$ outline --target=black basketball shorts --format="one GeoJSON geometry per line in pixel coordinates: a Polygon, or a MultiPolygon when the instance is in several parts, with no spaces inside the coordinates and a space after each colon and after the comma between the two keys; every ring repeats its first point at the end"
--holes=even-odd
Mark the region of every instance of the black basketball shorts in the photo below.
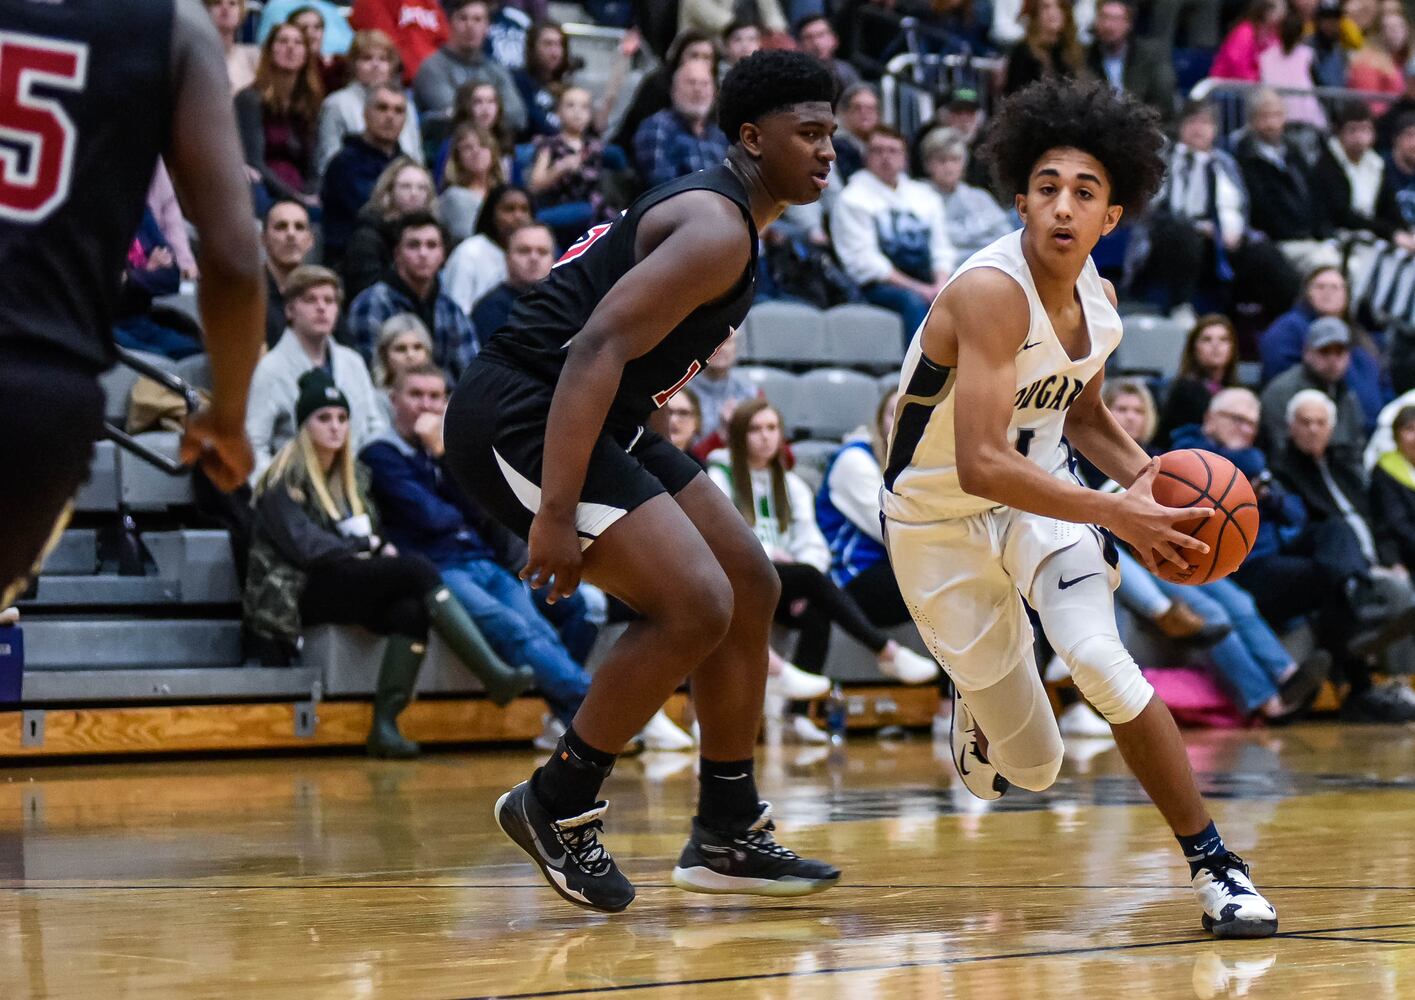
{"type": "Polygon", "coordinates": [[[88,476],[94,444],[103,434],[104,394],[93,371],[44,343],[0,337],[0,609],[19,594],[66,520],[69,501],[88,476]]]}
{"type": "MultiPolygon", "coordinates": [[[[444,421],[445,462],[460,486],[487,508],[499,521],[525,539],[539,507],[547,421],[555,387],[497,361],[480,358],[473,363],[452,396],[444,421]]],[[[575,517],[583,549],[627,513],[660,493],[677,494],[702,472],[696,462],[653,431],[638,426],[617,430],[606,427],[593,447],[575,517]]]]}

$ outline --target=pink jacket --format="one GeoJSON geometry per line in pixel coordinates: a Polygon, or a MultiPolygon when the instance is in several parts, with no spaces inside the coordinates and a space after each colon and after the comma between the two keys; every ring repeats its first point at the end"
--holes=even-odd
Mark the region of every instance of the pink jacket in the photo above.
{"type": "Polygon", "coordinates": [[[1260,80],[1259,58],[1262,52],[1277,42],[1275,31],[1269,28],[1258,29],[1250,21],[1242,21],[1232,29],[1221,45],[1210,71],[1210,77],[1256,82],[1260,80]]]}

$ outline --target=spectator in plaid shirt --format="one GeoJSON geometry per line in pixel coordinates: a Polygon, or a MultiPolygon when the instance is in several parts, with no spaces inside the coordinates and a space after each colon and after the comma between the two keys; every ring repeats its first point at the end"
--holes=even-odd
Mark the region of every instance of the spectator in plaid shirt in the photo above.
{"type": "Polygon", "coordinates": [[[354,299],[349,311],[349,329],[354,345],[367,360],[372,361],[382,322],[399,313],[412,313],[420,318],[431,334],[433,343],[433,360],[456,380],[477,351],[469,318],[442,290],[438,275],[446,257],[446,237],[435,217],[427,212],[413,212],[401,217],[393,226],[394,261],[392,270],[354,299]]]}
{"type": "Polygon", "coordinates": [[[728,139],[709,116],[715,97],[716,86],[709,63],[694,60],[683,63],[674,75],[671,93],[672,107],[652,115],[641,124],[634,137],[635,165],[647,189],[721,162],[727,153],[728,139]]]}

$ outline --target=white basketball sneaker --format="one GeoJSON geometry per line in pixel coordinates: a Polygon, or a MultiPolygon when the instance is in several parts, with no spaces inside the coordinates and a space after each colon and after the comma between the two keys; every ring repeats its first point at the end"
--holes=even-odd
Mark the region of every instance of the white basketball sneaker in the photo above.
{"type": "Polygon", "coordinates": [[[1251,881],[1249,867],[1238,855],[1229,852],[1207,858],[1191,882],[1203,911],[1201,921],[1203,928],[1220,938],[1265,938],[1277,933],[1278,920],[1275,908],[1260,894],[1251,881]]]}
{"type": "Polygon", "coordinates": [[[955,688],[953,695],[952,723],[950,733],[952,758],[965,786],[975,797],[985,800],[999,799],[1010,787],[1010,783],[1001,775],[980,750],[977,739],[976,722],[955,688]]]}
{"type": "Polygon", "coordinates": [[[880,671],[884,674],[907,685],[923,684],[932,681],[938,676],[939,670],[938,664],[933,660],[897,643],[890,641],[877,657],[877,661],[880,671]]]}
{"type": "Polygon", "coordinates": [[[828,678],[802,670],[789,662],[782,660],[778,674],[769,674],[767,680],[767,691],[785,700],[812,700],[824,697],[830,690],[831,682],[828,678]]]}

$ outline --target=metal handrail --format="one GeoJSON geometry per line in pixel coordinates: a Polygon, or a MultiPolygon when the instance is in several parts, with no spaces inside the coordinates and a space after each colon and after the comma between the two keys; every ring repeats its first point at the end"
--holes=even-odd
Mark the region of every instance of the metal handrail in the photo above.
{"type": "MultiPolygon", "coordinates": [[[[142,375],[152,379],[182,397],[189,414],[202,406],[202,399],[195,389],[173,373],[152,364],[141,357],[122,348],[117,348],[118,362],[142,375]]],[[[171,476],[178,476],[187,473],[190,467],[180,461],[169,457],[148,447],[131,434],[105,420],[104,427],[106,437],[125,450],[171,476]]]]}
{"type": "Polygon", "coordinates": [[[930,67],[975,74],[979,79],[978,94],[984,110],[990,105],[992,94],[989,82],[1004,65],[1005,60],[999,57],[952,54],[944,55],[933,53],[907,52],[891,58],[881,79],[882,113],[886,122],[897,127],[903,124],[908,129],[933,117],[936,93],[926,82],[924,70],[930,67]],[[903,102],[906,97],[912,99],[916,122],[903,121],[903,102]]]}

